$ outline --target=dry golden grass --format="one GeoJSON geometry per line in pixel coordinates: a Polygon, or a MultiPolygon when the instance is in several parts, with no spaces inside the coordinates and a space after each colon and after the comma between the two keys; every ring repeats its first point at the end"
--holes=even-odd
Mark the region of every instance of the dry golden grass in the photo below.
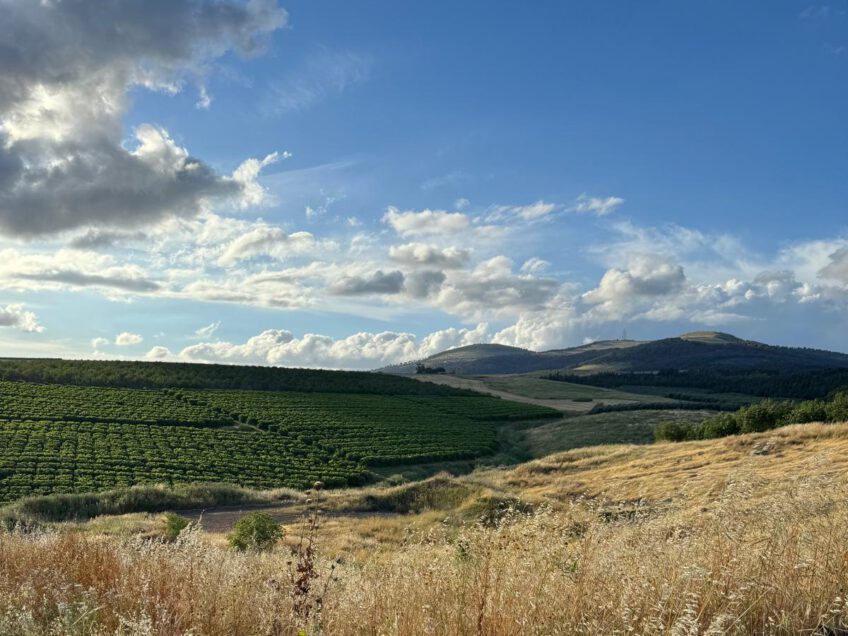
{"type": "Polygon", "coordinates": [[[598,447],[560,454],[510,470],[488,472],[461,479],[471,493],[458,512],[433,511],[393,518],[330,519],[323,531],[325,554],[341,555],[341,561],[321,558],[307,598],[291,592],[291,553],[284,546],[269,554],[236,554],[211,543],[195,529],[175,544],[62,530],[36,535],[0,534],[0,634],[246,635],[251,634],[487,635],[540,634],[812,634],[821,624],[835,627],[848,624],[848,425],[800,425],[756,435],[674,445],[598,447]],[[507,513],[497,524],[460,523],[482,498],[509,493],[540,504],[533,515],[507,513]]]}
{"type": "Polygon", "coordinates": [[[848,468],[848,425],[807,424],[786,427],[754,435],[733,436],[714,440],[682,443],[665,443],[643,446],[595,446],[557,454],[525,464],[511,471],[494,471],[491,476],[493,483],[521,492],[523,496],[539,500],[568,500],[577,495],[622,501],[640,499],[681,501],[691,505],[715,500],[716,493],[732,475],[748,474],[761,482],[761,494],[775,489],[781,491],[798,477],[841,477],[848,468]]]}

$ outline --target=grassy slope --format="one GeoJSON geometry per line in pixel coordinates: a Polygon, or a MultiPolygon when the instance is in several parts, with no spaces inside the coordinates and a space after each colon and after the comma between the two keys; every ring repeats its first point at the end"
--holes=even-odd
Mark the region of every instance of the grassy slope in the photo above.
{"type": "Polygon", "coordinates": [[[549,380],[532,375],[506,375],[502,376],[483,376],[479,378],[485,385],[495,389],[533,398],[550,399],[590,399],[597,402],[614,403],[622,401],[633,402],[658,402],[673,401],[666,398],[585,385],[549,380]]]}
{"type": "Polygon", "coordinates": [[[718,497],[734,478],[752,480],[756,490],[764,495],[790,491],[793,483],[801,480],[834,479],[848,483],[848,424],[829,425],[805,424],[785,427],[766,432],[704,441],[679,443],[662,443],[644,446],[612,445],[583,448],[556,454],[524,464],[514,469],[489,473],[492,482],[532,500],[560,500],[576,495],[620,501],[643,499],[658,502],[667,500],[685,502],[694,506],[717,501],[718,497]]]}
{"type": "Polygon", "coordinates": [[[548,423],[522,431],[523,438],[520,442],[529,456],[538,457],[575,448],[605,444],[648,444],[654,441],[654,429],[660,424],[667,421],[686,422],[699,422],[714,415],[716,411],[660,410],[645,410],[603,413],[590,415],[582,415],[548,423]]]}

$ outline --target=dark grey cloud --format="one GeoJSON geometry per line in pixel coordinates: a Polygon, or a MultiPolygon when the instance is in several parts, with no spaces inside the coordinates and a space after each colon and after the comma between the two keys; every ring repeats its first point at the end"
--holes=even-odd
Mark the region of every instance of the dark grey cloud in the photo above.
{"type": "MultiPolygon", "coordinates": [[[[469,278],[450,282],[451,286],[461,300],[463,304],[468,306],[495,309],[510,307],[526,309],[537,309],[543,306],[559,289],[560,283],[552,279],[536,278],[523,278],[512,276],[501,276],[483,279],[469,278]]],[[[450,298],[453,303],[454,294],[450,298]]]]}
{"type": "Polygon", "coordinates": [[[173,142],[165,131],[149,125],[139,126],[132,144],[124,145],[122,119],[127,107],[127,89],[140,85],[156,90],[176,91],[188,78],[201,79],[212,60],[232,49],[246,55],[257,53],[270,32],[285,24],[286,15],[273,0],[252,0],[246,3],[233,0],[69,0],[47,2],[0,0],[0,141],[0,233],[23,236],[46,235],[78,227],[118,228],[141,227],[171,215],[188,216],[197,213],[206,200],[240,196],[246,186],[241,180],[222,176],[173,142]]]}
{"type": "Polygon", "coordinates": [[[402,291],[405,279],[404,274],[398,270],[385,273],[380,269],[369,276],[353,276],[345,277],[330,288],[331,292],[338,295],[398,294],[402,291]]]}
{"type": "Polygon", "coordinates": [[[439,290],[446,279],[445,272],[429,270],[427,271],[414,272],[405,276],[405,281],[404,290],[411,296],[418,298],[425,298],[434,294],[439,290]]]}
{"type": "Polygon", "coordinates": [[[238,195],[241,187],[239,183],[219,176],[208,165],[190,156],[183,156],[169,145],[167,137],[157,137],[163,132],[149,127],[141,132],[150,136],[143,144],[159,145],[144,156],[138,156],[106,140],[90,140],[84,143],[46,144],[14,144],[10,150],[31,161],[28,169],[19,173],[16,180],[0,193],[0,230],[13,235],[46,235],[90,224],[111,227],[130,227],[150,224],[172,215],[188,217],[196,214],[203,200],[238,195]],[[47,165],[41,160],[56,153],[70,158],[66,162],[47,165]],[[170,164],[164,172],[157,164],[161,161],[170,164]]]}
{"type": "Polygon", "coordinates": [[[153,281],[142,278],[134,278],[118,276],[109,276],[90,274],[69,270],[56,270],[46,272],[27,274],[19,274],[15,277],[22,279],[46,282],[54,282],[77,286],[97,286],[113,288],[131,292],[152,292],[160,289],[160,285],[153,281]]]}

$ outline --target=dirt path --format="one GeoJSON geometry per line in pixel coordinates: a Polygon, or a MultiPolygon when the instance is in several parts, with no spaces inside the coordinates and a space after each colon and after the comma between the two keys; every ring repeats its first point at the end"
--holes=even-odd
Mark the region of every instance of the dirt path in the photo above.
{"type": "Polygon", "coordinates": [[[578,402],[566,399],[550,399],[534,398],[491,388],[479,379],[450,375],[412,375],[416,379],[422,381],[445,385],[457,388],[469,389],[495,396],[512,401],[553,408],[564,412],[579,413],[587,412],[594,406],[594,402],[578,402]]]}
{"type": "MultiPolygon", "coordinates": [[[[237,520],[247,513],[261,511],[268,514],[278,523],[284,525],[292,524],[301,520],[306,510],[305,504],[298,502],[285,503],[280,502],[265,504],[249,504],[233,506],[223,506],[205,509],[197,509],[174,511],[179,515],[200,523],[203,530],[208,533],[221,534],[229,532],[237,520]]],[[[321,517],[330,519],[396,516],[395,513],[363,512],[343,511],[345,512],[323,511],[321,517]]]]}

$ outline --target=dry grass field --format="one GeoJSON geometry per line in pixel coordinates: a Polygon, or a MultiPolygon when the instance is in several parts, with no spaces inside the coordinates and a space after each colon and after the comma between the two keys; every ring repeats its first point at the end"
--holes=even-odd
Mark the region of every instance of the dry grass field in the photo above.
{"type": "Polygon", "coordinates": [[[190,526],[174,544],[149,538],[156,516],[107,519],[34,532],[0,534],[0,634],[246,635],[251,634],[487,635],[540,634],[838,634],[848,620],[848,424],[792,426],[760,434],[691,443],[583,448],[547,457],[509,470],[491,470],[457,478],[445,476],[396,488],[330,492],[320,504],[340,515],[346,510],[357,516],[332,516],[318,530],[314,554],[300,543],[306,526],[298,521],[286,525],[286,541],[271,553],[244,554],[227,551],[219,537],[190,526]],[[363,515],[368,510],[401,513],[377,518],[363,515]]]}

